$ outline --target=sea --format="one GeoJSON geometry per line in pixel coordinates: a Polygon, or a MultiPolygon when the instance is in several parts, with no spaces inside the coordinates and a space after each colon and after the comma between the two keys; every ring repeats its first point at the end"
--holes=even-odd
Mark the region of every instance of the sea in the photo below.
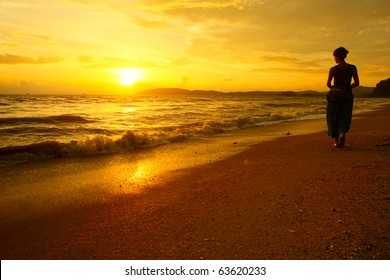
{"type": "MultiPolygon", "coordinates": [[[[208,93],[148,95],[144,96],[134,95],[123,96],[61,95],[0,95],[0,166],[41,159],[112,153],[118,153],[131,150],[157,146],[203,138],[243,129],[262,126],[269,126],[284,122],[321,118],[325,118],[326,110],[325,94],[303,94],[263,93],[228,93],[222,94],[208,93]]],[[[355,112],[373,109],[384,103],[384,99],[372,98],[355,98],[354,107],[355,112]]]]}

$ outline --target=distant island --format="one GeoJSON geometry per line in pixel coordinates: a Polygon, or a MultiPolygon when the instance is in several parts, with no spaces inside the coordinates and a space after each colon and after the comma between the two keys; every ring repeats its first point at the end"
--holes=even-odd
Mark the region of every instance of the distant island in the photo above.
{"type": "MultiPolygon", "coordinates": [[[[153,96],[156,95],[200,95],[237,95],[239,94],[244,96],[247,95],[271,96],[298,97],[321,97],[325,96],[327,92],[322,92],[310,90],[294,92],[295,91],[243,91],[225,92],[210,90],[191,90],[179,88],[156,88],[138,92],[139,95],[153,96]]],[[[370,87],[360,86],[353,89],[354,95],[358,97],[363,97],[370,98],[368,97],[383,98],[390,98],[390,78],[381,81],[374,87],[370,87]]]]}
{"type": "Polygon", "coordinates": [[[152,95],[150,96],[157,95],[239,95],[237,94],[246,95],[260,95],[264,96],[269,95],[276,96],[274,95],[281,96],[294,96],[303,95],[308,96],[306,95],[318,96],[324,93],[316,91],[303,91],[299,92],[287,91],[242,91],[226,92],[210,90],[191,90],[179,88],[156,88],[154,89],[146,90],[138,92],[139,95],[152,95]]]}
{"type": "MultiPolygon", "coordinates": [[[[247,95],[271,96],[292,97],[324,97],[327,92],[322,92],[310,90],[293,92],[295,91],[242,91],[226,92],[210,90],[191,90],[179,88],[156,88],[154,89],[146,90],[138,92],[137,94],[146,96],[165,95],[171,96],[196,95],[237,95],[239,94],[244,96],[247,95]]],[[[360,97],[374,97],[373,93],[376,88],[370,87],[359,86],[353,90],[355,96],[360,97]]]]}

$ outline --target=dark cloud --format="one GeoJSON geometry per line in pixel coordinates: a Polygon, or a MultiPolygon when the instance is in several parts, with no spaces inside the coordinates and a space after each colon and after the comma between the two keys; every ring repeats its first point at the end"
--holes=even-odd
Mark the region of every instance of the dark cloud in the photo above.
{"type": "Polygon", "coordinates": [[[56,63],[62,61],[63,59],[58,57],[50,56],[43,56],[36,58],[32,58],[28,56],[24,56],[9,54],[0,54],[0,64],[7,64],[11,65],[18,64],[41,64],[56,63]]]}
{"type": "Polygon", "coordinates": [[[277,55],[269,55],[267,56],[262,56],[261,59],[267,62],[276,63],[280,63],[288,65],[292,65],[298,67],[321,67],[321,63],[326,62],[324,63],[328,62],[328,60],[319,58],[310,60],[306,60],[300,59],[296,57],[277,55]]]}

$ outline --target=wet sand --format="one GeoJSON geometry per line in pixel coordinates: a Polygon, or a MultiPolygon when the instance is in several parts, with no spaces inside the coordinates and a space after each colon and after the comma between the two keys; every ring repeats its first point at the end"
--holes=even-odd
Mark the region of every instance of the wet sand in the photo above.
{"type": "Polygon", "coordinates": [[[255,145],[249,140],[230,143],[229,149],[236,149],[237,155],[217,157],[213,152],[208,160],[207,149],[183,153],[175,158],[165,148],[149,151],[161,161],[156,165],[147,164],[150,153],[135,154],[131,165],[121,156],[100,156],[76,159],[63,159],[23,165],[1,169],[0,259],[390,259],[390,149],[389,106],[375,112],[356,115],[344,149],[335,149],[324,131],[299,136],[295,127],[309,125],[324,128],[324,120],[285,124],[279,131],[287,131],[291,134],[255,145]],[[187,162],[199,160],[196,165],[187,162]]]}

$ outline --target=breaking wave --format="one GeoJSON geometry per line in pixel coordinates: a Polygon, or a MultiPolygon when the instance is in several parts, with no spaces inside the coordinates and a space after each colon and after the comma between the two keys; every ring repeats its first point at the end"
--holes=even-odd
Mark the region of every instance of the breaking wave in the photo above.
{"type": "Polygon", "coordinates": [[[29,124],[35,123],[40,124],[50,124],[73,123],[80,124],[91,123],[95,121],[80,116],[74,115],[55,115],[57,116],[37,117],[18,117],[0,118],[0,125],[14,125],[30,123],[29,124]]]}
{"type": "MultiPolygon", "coordinates": [[[[13,146],[0,148],[0,165],[8,165],[22,162],[42,159],[100,154],[118,153],[118,152],[151,147],[202,137],[214,135],[230,131],[257,126],[261,126],[273,124],[282,120],[296,119],[297,114],[278,114],[274,113],[248,117],[244,117],[222,121],[208,121],[177,126],[166,127],[147,131],[128,130],[116,137],[101,134],[90,136],[86,136],[80,139],[70,141],[66,143],[55,140],[45,140],[37,143],[19,146],[13,146]]],[[[66,115],[65,120],[73,119],[66,115]]],[[[77,122],[81,119],[76,118],[77,122]]],[[[14,127],[12,130],[18,129],[14,127]]]]}

